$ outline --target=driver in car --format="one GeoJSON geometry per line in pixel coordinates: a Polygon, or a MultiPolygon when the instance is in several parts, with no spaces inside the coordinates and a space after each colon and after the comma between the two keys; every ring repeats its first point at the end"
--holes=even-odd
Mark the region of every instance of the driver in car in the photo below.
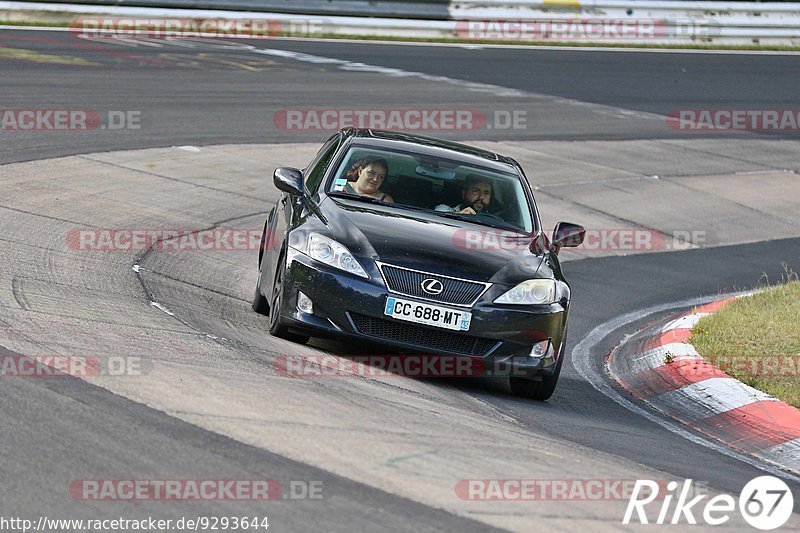
{"type": "Polygon", "coordinates": [[[464,185],[461,192],[462,199],[462,203],[453,207],[443,204],[437,205],[434,210],[444,212],[454,212],[462,214],[476,214],[485,210],[491,202],[493,190],[491,181],[484,177],[475,174],[471,174],[466,177],[464,185]]]}

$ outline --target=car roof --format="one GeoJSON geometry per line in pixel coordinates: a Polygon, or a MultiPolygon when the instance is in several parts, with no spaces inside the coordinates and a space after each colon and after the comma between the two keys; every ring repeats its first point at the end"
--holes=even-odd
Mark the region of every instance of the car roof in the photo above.
{"type": "Polygon", "coordinates": [[[454,159],[479,166],[486,167],[503,172],[510,172],[519,176],[518,165],[512,158],[489,151],[459,143],[416,134],[401,132],[369,129],[345,128],[342,133],[360,146],[367,146],[379,148],[394,148],[447,159],[454,159]]]}

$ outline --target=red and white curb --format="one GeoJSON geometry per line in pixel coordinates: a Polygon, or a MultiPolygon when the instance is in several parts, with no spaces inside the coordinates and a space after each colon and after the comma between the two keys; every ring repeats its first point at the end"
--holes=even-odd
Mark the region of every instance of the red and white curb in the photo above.
{"type": "Polygon", "coordinates": [[[691,335],[691,330],[701,318],[714,312],[735,299],[729,298],[699,307],[678,317],[656,323],[630,337],[614,349],[608,359],[608,367],[612,377],[631,394],[661,412],[704,434],[714,438],[739,451],[766,461],[795,474],[800,473],[800,410],[733,378],[705,361],[688,341],[691,335]]]}

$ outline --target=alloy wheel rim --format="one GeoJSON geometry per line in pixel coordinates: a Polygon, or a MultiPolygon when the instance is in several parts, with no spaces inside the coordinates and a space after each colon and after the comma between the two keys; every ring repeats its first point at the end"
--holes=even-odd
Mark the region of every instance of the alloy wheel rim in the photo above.
{"type": "Polygon", "coordinates": [[[276,276],[273,292],[271,313],[270,314],[270,324],[273,326],[277,324],[278,316],[280,312],[280,302],[282,290],[282,277],[280,269],[276,276]]]}

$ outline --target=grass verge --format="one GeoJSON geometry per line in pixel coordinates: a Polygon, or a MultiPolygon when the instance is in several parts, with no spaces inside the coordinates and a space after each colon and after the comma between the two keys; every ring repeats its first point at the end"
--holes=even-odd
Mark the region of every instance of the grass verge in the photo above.
{"type": "Polygon", "coordinates": [[[751,386],[774,396],[800,409],[800,283],[795,275],[791,275],[794,279],[782,285],[769,288],[752,296],[740,298],[710,316],[702,318],[692,331],[690,342],[704,358],[730,375],[751,386]]]}

